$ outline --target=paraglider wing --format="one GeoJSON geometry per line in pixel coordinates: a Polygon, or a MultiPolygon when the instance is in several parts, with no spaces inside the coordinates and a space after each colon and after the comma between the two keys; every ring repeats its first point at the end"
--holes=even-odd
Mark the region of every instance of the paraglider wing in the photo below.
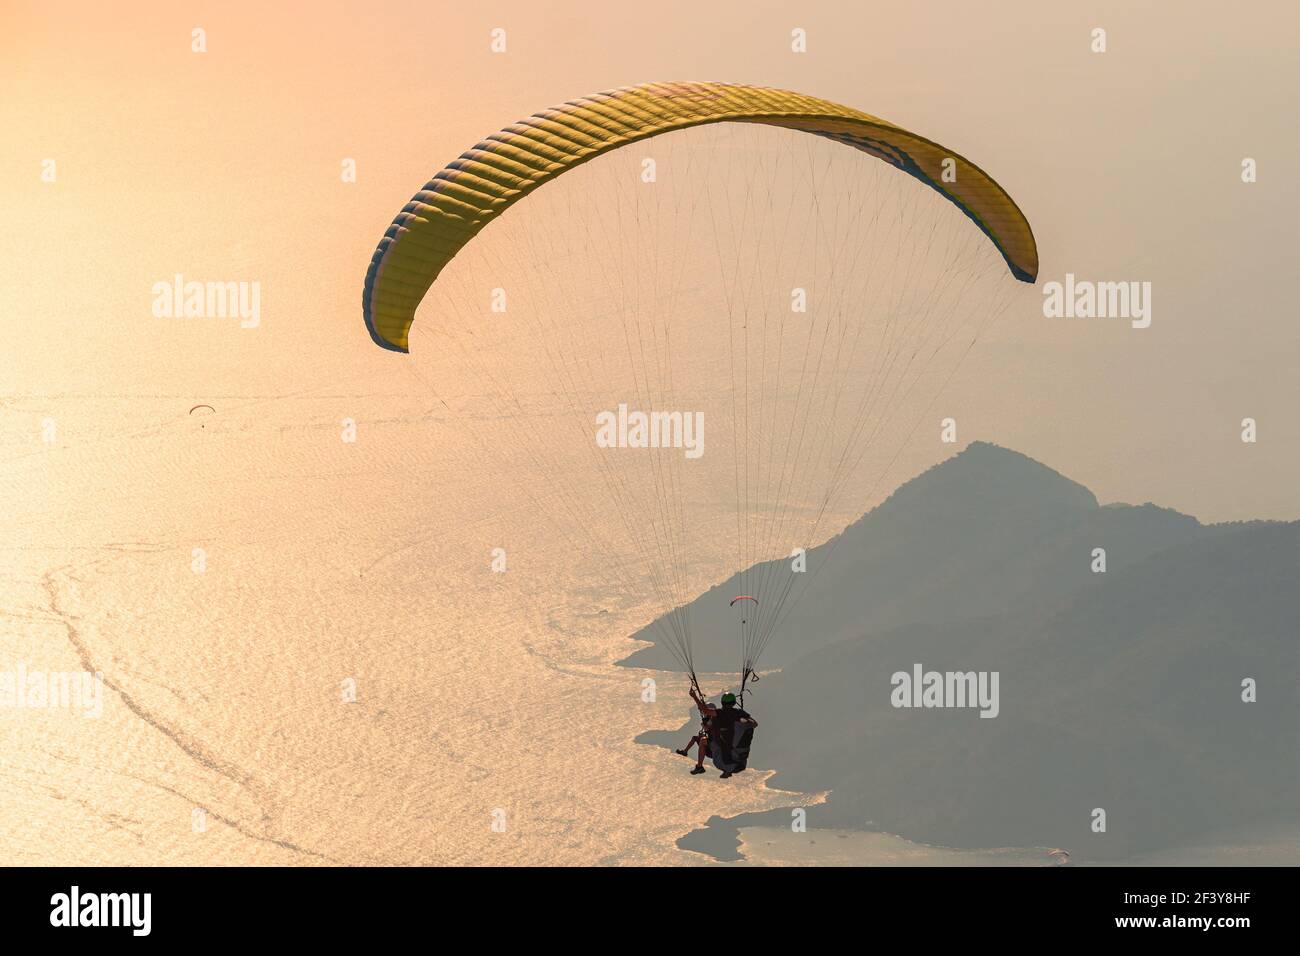
{"type": "MultiPolygon", "coordinates": [[[[457,420],[519,485],[519,490],[572,546],[601,554],[630,594],[653,586],[662,643],[698,689],[689,607],[724,577],[713,558],[713,520],[734,481],[736,577],[730,607],[742,651],[737,701],[742,705],[763,651],[807,588],[806,550],[860,511],[888,469],[892,441],[911,435],[904,410],[925,410],[984,328],[1038,272],[1038,254],[1030,225],[1009,195],[978,166],[930,139],[858,110],[804,94],[737,84],[673,81],[587,95],[533,115],[480,141],[434,175],[399,212],[372,253],[364,280],[363,318],[371,339],[384,349],[407,353],[417,310],[428,294],[439,308],[432,378],[450,377],[467,412],[457,420]],[[503,270],[521,282],[542,279],[524,298],[526,322],[483,322],[469,291],[503,270]],[[591,452],[594,411],[597,449],[608,446],[601,421],[618,407],[618,447],[659,448],[655,454],[590,456],[591,477],[603,479],[612,508],[599,507],[571,477],[591,452]],[[647,204],[630,169],[650,138],[670,133],[659,147],[671,176],[647,204]],[[536,199],[499,236],[492,235],[452,263],[483,229],[541,186],[594,159],[590,168],[536,199]],[[623,442],[624,415],[672,422],[670,441],[623,442]],[[720,423],[717,453],[702,464],[704,412],[720,423]],[[540,435],[526,423],[535,413],[578,426],[540,435]],[[608,308],[571,307],[598,287],[608,308]],[[537,476],[555,485],[555,499],[534,497],[537,476]],[[712,374],[716,361],[730,367],[729,390],[712,374]],[[691,397],[694,413],[674,410],[674,396],[691,397]],[[516,469],[513,446],[527,454],[527,469],[516,469]],[[815,310],[807,309],[806,288],[819,289],[815,310]],[[800,556],[787,575],[780,553],[800,556]],[[684,309],[681,290],[701,290],[684,309]]],[[[743,767],[750,735],[738,729],[717,758],[743,767]]]]}
{"type": "Polygon", "coordinates": [[[384,348],[405,353],[416,308],[444,267],[481,229],[535,189],[567,171],[619,147],[660,134],[713,123],[731,122],[760,124],[807,132],[859,149],[918,179],[957,205],[994,242],[1015,278],[1032,283],[1038,272],[1038,255],[1030,226],[1016,204],[996,182],[970,161],[934,142],[872,115],[828,101],[783,90],[713,82],[665,82],[622,88],[575,99],[511,125],[474,146],[438,173],[404,206],[378,244],[368,268],[363,295],[363,319],[374,342],[384,348]]]}
{"type": "Polygon", "coordinates": [[[213,406],[206,404],[200,404],[194,406],[190,409],[188,414],[193,415],[196,411],[203,410],[207,410],[208,412],[215,413],[213,406]]]}

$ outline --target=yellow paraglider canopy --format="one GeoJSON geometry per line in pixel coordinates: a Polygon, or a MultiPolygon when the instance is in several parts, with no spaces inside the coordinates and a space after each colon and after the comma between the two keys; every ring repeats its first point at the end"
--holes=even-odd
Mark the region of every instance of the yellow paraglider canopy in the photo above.
{"type": "Polygon", "coordinates": [[[1034,282],[1038,269],[1037,249],[1029,224],[1009,195],[979,167],[937,143],[869,114],[814,97],[762,87],[706,82],[664,82],[628,87],[583,97],[533,115],[488,137],[437,173],[398,214],[373,254],[365,282],[362,311],[372,339],[383,348],[405,352],[416,308],[447,263],[486,225],[533,190],[566,171],[614,149],[659,134],[712,123],[737,122],[783,127],[826,137],[868,153],[921,180],[957,205],[993,242],[1018,280],[1034,282]]]}

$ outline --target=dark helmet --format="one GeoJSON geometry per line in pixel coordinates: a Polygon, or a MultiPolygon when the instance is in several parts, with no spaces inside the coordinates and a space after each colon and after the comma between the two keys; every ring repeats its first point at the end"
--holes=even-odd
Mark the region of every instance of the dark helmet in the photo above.
{"type": "Polygon", "coordinates": [[[734,706],[737,701],[736,695],[730,692],[722,694],[721,703],[724,706],[734,706]]]}

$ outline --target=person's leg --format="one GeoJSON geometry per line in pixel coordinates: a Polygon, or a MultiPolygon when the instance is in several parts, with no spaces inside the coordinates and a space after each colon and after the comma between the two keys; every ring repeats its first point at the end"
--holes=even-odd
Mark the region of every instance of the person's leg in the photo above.
{"type": "Polygon", "coordinates": [[[686,747],[675,752],[681,755],[689,757],[689,751],[692,746],[698,745],[700,741],[700,737],[698,735],[691,738],[686,747]]]}
{"type": "MultiPolygon", "coordinates": [[[[725,735],[720,740],[720,750],[728,760],[731,756],[729,742],[733,737],[732,735],[725,735]]],[[[728,778],[733,774],[729,771],[723,769],[719,776],[724,779],[728,778]]]]}

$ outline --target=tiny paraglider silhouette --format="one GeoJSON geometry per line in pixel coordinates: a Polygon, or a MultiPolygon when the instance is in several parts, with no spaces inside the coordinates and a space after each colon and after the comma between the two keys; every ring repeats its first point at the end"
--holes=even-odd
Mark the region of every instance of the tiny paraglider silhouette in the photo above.
{"type": "Polygon", "coordinates": [[[1048,851],[1047,855],[1054,858],[1054,862],[1059,866],[1063,866],[1069,864],[1070,855],[1068,851],[1059,848],[1048,851]]]}
{"type": "MultiPolygon", "coordinates": [[[[757,598],[747,595],[741,595],[734,598],[730,601],[730,607],[736,607],[737,602],[746,601],[750,601],[757,607],[759,603],[757,598]]],[[[747,623],[747,622],[742,616],[742,623],[747,623]]]]}
{"type": "MultiPolygon", "coordinates": [[[[199,404],[194,406],[189,410],[188,415],[192,417],[196,416],[203,417],[208,415],[215,414],[215,408],[208,404],[199,404]]],[[[199,424],[201,428],[206,427],[202,424],[199,424]]]]}

